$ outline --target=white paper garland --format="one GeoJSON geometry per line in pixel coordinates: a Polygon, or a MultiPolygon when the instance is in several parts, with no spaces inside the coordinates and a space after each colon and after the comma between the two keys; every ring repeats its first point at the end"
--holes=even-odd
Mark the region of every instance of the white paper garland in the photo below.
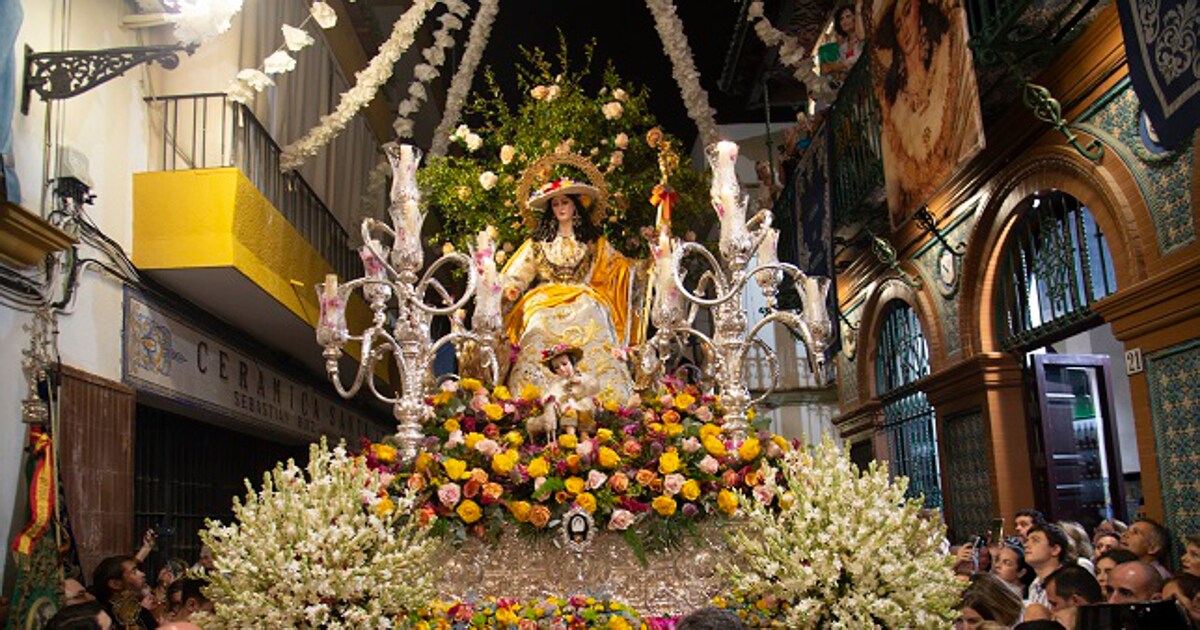
{"type": "Polygon", "coordinates": [[[647,0],[647,5],[653,15],[656,28],[663,43],[665,51],[672,64],[672,73],[680,89],[685,106],[690,117],[697,125],[702,142],[707,146],[715,143],[720,139],[715,120],[715,112],[708,101],[707,93],[699,83],[699,74],[695,67],[693,57],[685,35],[682,23],[671,0],[647,0]]]}
{"type": "Polygon", "coordinates": [[[454,0],[446,2],[449,12],[437,18],[442,25],[433,35],[434,42],[422,52],[423,62],[416,65],[413,70],[414,78],[408,89],[408,97],[397,106],[397,117],[393,124],[393,128],[398,137],[410,139],[413,135],[414,123],[410,115],[420,110],[421,105],[427,98],[426,84],[440,75],[440,67],[445,63],[446,57],[445,50],[454,44],[453,33],[463,26],[462,18],[469,12],[469,6],[462,0],[454,0]]]}
{"type": "Polygon", "coordinates": [[[826,88],[826,84],[820,80],[813,67],[811,56],[805,54],[805,49],[797,39],[775,28],[766,17],[763,0],[753,0],[746,15],[754,22],[754,29],[759,38],[767,47],[779,47],[779,59],[786,66],[792,69],[794,78],[806,85],[811,98],[818,100],[830,97],[832,92],[826,88]]]}
{"type": "Polygon", "coordinates": [[[451,131],[457,124],[462,108],[491,33],[492,25],[498,12],[498,0],[482,0],[469,34],[469,41],[462,60],[447,93],[446,104],[443,116],[433,135],[430,152],[431,157],[444,156],[449,145],[451,131]]]}

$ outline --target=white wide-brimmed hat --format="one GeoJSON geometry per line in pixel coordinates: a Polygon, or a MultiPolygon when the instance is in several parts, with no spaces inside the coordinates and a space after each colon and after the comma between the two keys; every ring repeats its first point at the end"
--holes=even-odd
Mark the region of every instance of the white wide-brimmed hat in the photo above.
{"type": "Polygon", "coordinates": [[[528,206],[538,211],[542,211],[553,197],[570,194],[580,195],[583,199],[582,203],[585,208],[591,205],[599,195],[598,189],[589,184],[568,178],[559,178],[546,183],[529,196],[528,206]]]}

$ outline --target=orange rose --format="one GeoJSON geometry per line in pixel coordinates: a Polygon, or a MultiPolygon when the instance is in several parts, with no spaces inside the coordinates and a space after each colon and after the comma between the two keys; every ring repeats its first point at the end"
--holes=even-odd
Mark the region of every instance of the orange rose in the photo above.
{"type": "Polygon", "coordinates": [[[492,482],[484,484],[482,491],[482,502],[486,505],[496,503],[503,494],[503,488],[500,484],[492,482]]]}
{"type": "Polygon", "coordinates": [[[530,509],[529,522],[537,528],[542,528],[546,526],[550,519],[550,511],[545,505],[535,505],[530,509]]]}
{"type": "Polygon", "coordinates": [[[643,486],[648,486],[656,477],[656,473],[647,469],[639,469],[636,474],[635,479],[637,483],[643,486]]]}
{"type": "Polygon", "coordinates": [[[478,494],[482,488],[483,484],[473,479],[463,485],[463,496],[467,498],[473,498],[478,495],[478,494]]]}
{"type": "Polygon", "coordinates": [[[608,483],[610,487],[614,492],[621,493],[625,492],[628,488],[629,484],[629,479],[623,472],[617,472],[610,477],[608,483]]]}
{"type": "Polygon", "coordinates": [[[573,472],[578,472],[580,468],[581,462],[581,457],[577,454],[571,454],[565,460],[569,469],[573,472]]]}
{"type": "Polygon", "coordinates": [[[489,479],[488,473],[481,468],[476,467],[471,470],[470,475],[470,480],[481,484],[486,483],[489,479]]]}
{"type": "Polygon", "coordinates": [[[669,409],[661,415],[662,422],[670,424],[673,423],[679,423],[681,418],[679,413],[673,409],[669,409]]]}
{"type": "Polygon", "coordinates": [[[407,487],[414,492],[419,492],[425,489],[426,485],[425,477],[420,473],[412,473],[414,474],[408,478],[407,487]]]}
{"type": "Polygon", "coordinates": [[[565,490],[560,490],[555,493],[554,498],[557,503],[561,504],[568,500],[571,495],[565,490]]]}

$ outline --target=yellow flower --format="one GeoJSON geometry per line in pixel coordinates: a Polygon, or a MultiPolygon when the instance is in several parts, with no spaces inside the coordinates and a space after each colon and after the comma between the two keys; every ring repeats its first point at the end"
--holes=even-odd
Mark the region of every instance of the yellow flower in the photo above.
{"type": "Polygon", "coordinates": [[[522,387],[519,394],[520,398],[527,401],[532,401],[538,399],[540,396],[540,391],[536,385],[529,383],[522,387]]]}
{"type": "Polygon", "coordinates": [[[502,418],[504,414],[504,410],[501,405],[494,403],[490,403],[483,405],[483,410],[489,419],[494,421],[502,418]]]}
{"type": "Polygon", "coordinates": [[[714,436],[708,436],[703,438],[702,443],[707,452],[715,457],[722,457],[727,455],[727,451],[722,440],[714,436]]]}
{"type": "Polygon", "coordinates": [[[523,444],[523,438],[519,432],[515,430],[508,432],[505,436],[505,440],[509,445],[514,446],[519,446],[523,444]]]}
{"type": "Polygon", "coordinates": [[[470,449],[474,449],[478,442],[484,439],[484,437],[481,433],[475,432],[470,432],[465,436],[464,441],[466,448],[470,449]]]}
{"type": "Polygon", "coordinates": [[[496,609],[495,617],[496,621],[504,625],[505,627],[516,626],[519,620],[515,611],[509,608],[501,607],[496,609]]]}
{"type": "Polygon", "coordinates": [[[498,474],[505,475],[512,471],[519,459],[519,453],[515,450],[508,450],[508,451],[496,454],[492,457],[491,466],[492,470],[498,474]]]}
{"type": "Polygon", "coordinates": [[[558,444],[565,449],[572,450],[576,448],[578,444],[578,440],[576,436],[571,434],[564,434],[558,437],[558,444]]]}
{"type": "Polygon", "coordinates": [[[681,411],[686,409],[696,402],[695,397],[687,393],[681,393],[674,398],[674,406],[681,411]]]}
{"type": "Polygon", "coordinates": [[[604,401],[603,406],[605,410],[614,413],[618,412],[620,408],[616,401],[610,398],[610,399],[604,401]]]}
{"type": "Polygon", "coordinates": [[[510,511],[517,522],[523,523],[528,521],[531,509],[531,503],[524,501],[515,501],[508,504],[508,506],[510,511]]]}
{"type": "Polygon", "coordinates": [[[584,492],[577,495],[575,499],[576,504],[578,505],[589,513],[594,513],[597,508],[597,502],[595,497],[592,493],[584,492]]]}
{"type": "Polygon", "coordinates": [[[459,430],[460,428],[459,422],[453,418],[449,418],[443,424],[443,429],[449,433],[452,433],[459,430]]]}
{"type": "Polygon", "coordinates": [[[778,446],[782,452],[787,453],[790,447],[787,440],[779,435],[773,435],[771,439],[778,446]]]}
{"type": "Polygon", "coordinates": [[[479,505],[472,500],[468,499],[461,502],[456,509],[458,515],[466,524],[471,524],[479,520],[482,516],[482,511],[479,505]]]}
{"type": "Polygon", "coordinates": [[[549,472],[549,466],[545,459],[541,457],[536,457],[529,462],[527,470],[528,473],[531,478],[536,478],[545,477],[549,472]]]}
{"type": "Polygon", "coordinates": [[[681,495],[689,501],[694,501],[700,496],[700,487],[698,482],[693,479],[688,479],[681,488],[681,495]]]}
{"type": "Polygon", "coordinates": [[[448,477],[452,480],[460,480],[470,476],[467,472],[467,462],[453,458],[446,460],[443,464],[448,477]]]}
{"type": "Polygon", "coordinates": [[[511,394],[509,390],[506,386],[502,385],[498,385],[493,389],[492,393],[493,397],[499,400],[503,401],[511,399],[511,394]]]}
{"type": "Polygon", "coordinates": [[[718,508],[727,515],[732,515],[736,512],[738,505],[738,500],[736,494],[727,489],[722,489],[718,494],[717,500],[718,508]]]}
{"type": "Polygon", "coordinates": [[[748,438],[738,448],[738,456],[744,461],[750,461],[757,457],[761,451],[759,440],[756,438],[748,438]]]}
{"type": "Polygon", "coordinates": [[[480,381],[476,379],[471,378],[467,378],[461,380],[460,384],[462,389],[468,391],[473,391],[479,389],[482,385],[480,381]]]}
{"type": "Polygon", "coordinates": [[[707,423],[700,428],[699,434],[702,439],[709,437],[719,437],[721,433],[721,428],[715,424],[707,423]]]}
{"type": "Polygon", "coordinates": [[[573,495],[577,495],[584,491],[587,482],[581,478],[573,476],[565,480],[564,484],[567,491],[573,495]]]}
{"type": "Polygon", "coordinates": [[[681,461],[677,452],[673,450],[669,450],[661,455],[659,461],[659,471],[663,474],[668,474],[673,473],[680,469],[681,465],[681,461]]]}
{"type": "Polygon", "coordinates": [[[756,417],[757,413],[755,409],[752,407],[747,410],[746,415],[748,422],[753,421],[756,417]]]}
{"type": "Polygon", "coordinates": [[[397,450],[395,447],[381,443],[375,443],[371,445],[371,449],[375,457],[379,462],[386,463],[392,463],[396,460],[397,450]]]}
{"type": "Polygon", "coordinates": [[[606,446],[603,446],[599,448],[598,460],[601,467],[610,469],[617,467],[620,463],[620,457],[614,449],[606,446]]]}
{"type": "Polygon", "coordinates": [[[434,461],[432,456],[428,453],[422,452],[418,456],[414,465],[414,470],[418,472],[426,472],[434,461]]]}
{"type": "Polygon", "coordinates": [[[675,513],[677,505],[674,499],[665,495],[661,495],[654,498],[652,502],[653,509],[660,515],[665,517],[670,516],[675,513]]]}
{"type": "Polygon", "coordinates": [[[681,424],[677,423],[673,423],[665,425],[665,431],[668,436],[674,436],[679,434],[683,432],[684,428],[681,424]]]}
{"type": "Polygon", "coordinates": [[[794,505],[796,500],[794,495],[791,491],[787,491],[780,496],[779,500],[779,504],[781,508],[785,509],[789,508],[794,505]]]}
{"type": "Polygon", "coordinates": [[[613,437],[613,433],[611,429],[605,428],[601,428],[597,430],[596,435],[598,442],[602,443],[606,443],[610,441],[613,437]]]}
{"type": "Polygon", "coordinates": [[[390,497],[383,497],[375,506],[375,511],[378,516],[383,517],[389,515],[395,510],[395,506],[390,497]]]}
{"type": "Polygon", "coordinates": [[[620,617],[615,616],[609,618],[607,625],[607,630],[632,630],[632,626],[624,619],[620,617]]]}
{"type": "Polygon", "coordinates": [[[432,397],[432,401],[433,405],[438,406],[444,405],[450,401],[453,395],[451,392],[441,391],[432,397]]]}

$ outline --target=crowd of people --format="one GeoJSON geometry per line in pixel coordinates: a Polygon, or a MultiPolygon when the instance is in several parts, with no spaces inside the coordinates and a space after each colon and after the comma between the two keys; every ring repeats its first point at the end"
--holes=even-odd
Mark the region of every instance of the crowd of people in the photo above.
{"type": "Polygon", "coordinates": [[[1078,522],[1049,522],[1040,511],[1029,509],[1016,513],[1014,536],[988,542],[980,537],[951,550],[955,558],[954,571],[966,584],[955,627],[968,630],[1007,628],[1042,630],[1085,628],[1101,624],[1101,620],[1131,616],[1119,607],[1101,607],[1100,604],[1161,604],[1139,607],[1145,628],[1200,628],[1200,534],[1183,537],[1184,548],[1176,574],[1168,570],[1171,538],[1164,526],[1149,518],[1139,518],[1130,525],[1111,519],[1101,522],[1090,535],[1078,522]]]}

